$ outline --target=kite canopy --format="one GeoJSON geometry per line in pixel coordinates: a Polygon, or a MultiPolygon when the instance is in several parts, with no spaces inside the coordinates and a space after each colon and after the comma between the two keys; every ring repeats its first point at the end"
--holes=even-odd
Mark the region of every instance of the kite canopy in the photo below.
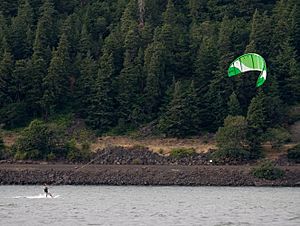
{"type": "Polygon", "coordinates": [[[238,75],[243,72],[254,71],[259,71],[261,72],[258,79],[256,83],[256,87],[260,86],[265,82],[267,74],[266,65],[266,63],[263,57],[258,54],[254,53],[248,53],[241,56],[240,56],[231,63],[228,69],[228,76],[230,77],[238,75]]]}

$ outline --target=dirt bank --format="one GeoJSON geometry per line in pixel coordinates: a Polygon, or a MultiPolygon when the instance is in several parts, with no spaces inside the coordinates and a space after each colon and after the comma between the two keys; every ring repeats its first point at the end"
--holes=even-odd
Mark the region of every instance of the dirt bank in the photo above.
{"type": "Polygon", "coordinates": [[[252,176],[250,172],[251,166],[246,165],[240,166],[207,166],[159,165],[92,165],[85,166],[81,165],[54,164],[0,164],[0,184],[4,185],[11,184],[23,185],[26,184],[39,184],[46,183],[51,185],[58,184],[89,185],[167,185],[204,186],[300,186],[300,165],[290,166],[284,166],[280,167],[285,171],[285,176],[281,179],[273,181],[258,179],[252,176]]]}
{"type": "Polygon", "coordinates": [[[119,146],[128,148],[129,147],[134,147],[138,146],[142,147],[146,147],[155,152],[161,152],[166,154],[170,152],[173,148],[193,148],[196,152],[201,153],[206,152],[211,149],[215,149],[216,147],[213,141],[213,135],[209,135],[191,139],[166,138],[151,137],[134,138],[123,136],[108,136],[98,137],[91,147],[93,151],[98,150],[96,149],[101,149],[112,146],[119,146]]]}

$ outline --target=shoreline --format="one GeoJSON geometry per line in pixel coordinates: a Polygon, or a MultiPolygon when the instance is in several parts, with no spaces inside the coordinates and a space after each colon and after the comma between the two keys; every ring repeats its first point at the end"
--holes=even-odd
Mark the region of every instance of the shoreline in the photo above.
{"type": "Polygon", "coordinates": [[[279,167],[285,171],[285,177],[275,180],[268,180],[255,178],[251,173],[252,165],[194,165],[190,166],[184,165],[107,165],[93,164],[89,165],[79,164],[53,164],[49,163],[39,164],[5,164],[0,164],[0,185],[37,185],[45,183],[52,185],[129,185],[164,186],[279,186],[300,187],[300,165],[284,166],[279,167]]]}

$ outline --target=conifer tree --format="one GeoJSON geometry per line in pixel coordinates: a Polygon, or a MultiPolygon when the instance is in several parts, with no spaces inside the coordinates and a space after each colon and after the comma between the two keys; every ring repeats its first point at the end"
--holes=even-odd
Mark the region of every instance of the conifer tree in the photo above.
{"type": "MultiPolygon", "coordinates": [[[[265,59],[269,59],[269,56],[272,51],[271,50],[270,41],[270,37],[272,37],[272,21],[266,13],[262,14],[256,9],[252,17],[251,26],[251,30],[248,44],[245,49],[245,53],[249,53],[253,52],[262,55],[265,59]],[[266,27],[271,28],[266,30],[266,27]]],[[[239,92],[240,103],[243,109],[245,109],[249,106],[251,99],[255,96],[256,92],[255,85],[257,77],[257,72],[247,72],[246,76],[242,76],[239,78],[237,78],[238,83],[237,84],[237,88],[239,92]]],[[[266,86],[270,84],[268,79],[266,86]]]]}
{"type": "Polygon", "coordinates": [[[6,17],[13,16],[17,13],[18,4],[18,0],[2,0],[4,1],[0,1],[0,8],[3,13],[6,17]]]}
{"type": "MultiPolygon", "coordinates": [[[[245,52],[256,52],[260,54],[267,60],[275,63],[273,64],[269,64],[269,72],[268,80],[263,89],[268,94],[264,99],[264,104],[266,112],[265,117],[265,126],[273,126],[278,123],[281,119],[282,103],[279,97],[280,95],[280,91],[279,82],[277,78],[279,70],[278,71],[277,66],[282,65],[282,62],[275,62],[275,58],[279,57],[280,55],[275,56],[274,53],[277,52],[277,55],[279,49],[272,49],[272,45],[270,45],[271,38],[273,34],[273,27],[271,18],[265,13],[261,14],[256,10],[253,16],[252,23],[252,28],[249,43],[247,47],[245,52]],[[272,29],[264,29],[269,26],[272,29]]],[[[247,76],[239,79],[239,88],[240,98],[242,102],[243,107],[249,105],[251,98],[255,95],[256,91],[254,88],[255,81],[257,78],[256,73],[249,72],[247,76]]]]}
{"type": "Polygon", "coordinates": [[[173,97],[167,108],[165,113],[159,122],[159,126],[160,130],[168,136],[183,137],[191,135],[194,135],[198,133],[199,126],[197,106],[197,101],[196,92],[194,87],[194,83],[192,82],[187,92],[183,92],[180,82],[176,82],[174,90],[173,97]]]}
{"type": "Polygon", "coordinates": [[[10,51],[6,49],[0,63],[0,108],[14,101],[15,91],[16,87],[13,86],[14,82],[13,77],[12,79],[12,74],[14,66],[13,57],[10,51]]]}
{"type": "Polygon", "coordinates": [[[242,114],[241,108],[239,102],[239,101],[236,94],[235,93],[234,91],[230,96],[229,99],[228,104],[227,102],[228,108],[228,114],[233,116],[237,116],[242,114]]]}
{"type": "Polygon", "coordinates": [[[265,96],[262,91],[259,91],[258,95],[252,99],[251,103],[249,106],[247,114],[247,120],[249,127],[254,129],[257,131],[263,131],[265,128],[265,115],[266,113],[264,107],[264,100],[265,96]]]}
{"type": "Polygon", "coordinates": [[[252,152],[257,153],[261,152],[260,151],[260,143],[262,140],[262,135],[264,131],[266,128],[266,112],[264,106],[265,96],[262,91],[260,91],[257,96],[256,96],[252,99],[250,104],[248,108],[247,117],[246,117],[248,125],[248,134],[247,136],[250,142],[250,146],[252,150],[252,152]]]}
{"type": "Polygon", "coordinates": [[[93,98],[95,98],[95,83],[97,79],[98,66],[97,66],[96,62],[92,58],[88,52],[86,57],[80,61],[79,72],[80,70],[80,75],[77,81],[76,82],[76,98],[75,98],[78,110],[80,114],[80,116],[86,119],[88,117],[89,113],[89,109],[93,103],[92,102],[93,98]]]}
{"type": "Polygon", "coordinates": [[[66,90],[65,90],[67,85],[65,77],[66,75],[66,71],[64,67],[65,66],[59,56],[58,51],[53,51],[52,56],[51,62],[48,70],[48,74],[46,76],[43,80],[44,96],[43,94],[42,103],[43,109],[44,111],[44,115],[45,119],[48,119],[48,116],[56,111],[58,106],[62,106],[62,102],[63,103],[65,98],[66,90]]]}
{"type": "Polygon", "coordinates": [[[124,60],[124,65],[120,75],[118,79],[119,92],[118,97],[118,101],[120,106],[119,110],[120,114],[120,118],[124,119],[125,122],[133,123],[136,124],[135,119],[134,121],[135,116],[133,116],[134,112],[141,112],[140,99],[142,95],[143,86],[142,69],[142,61],[143,53],[139,47],[141,44],[139,35],[137,29],[133,30],[129,30],[126,36],[125,43],[125,48],[126,48],[124,60]]]}
{"type": "Polygon", "coordinates": [[[159,126],[160,130],[168,136],[172,136],[181,137],[183,136],[186,129],[186,125],[184,119],[184,97],[181,89],[181,85],[180,82],[176,82],[174,89],[173,97],[164,116],[160,119],[159,124],[159,126]]]}
{"type": "Polygon", "coordinates": [[[30,88],[30,82],[28,79],[29,76],[30,78],[31,70],[31,65],[29,60],[17,60],[15,63],[15,65],[12,77],[13,77],[15,86],[16,88],[15,97],[15,101],[18,102],[26,102],[27,93],[30,88]]]}
{"type": "Polygon", "coordinates": [[[113,126],[117,125],[116,114],[116,107],[115,94],[113,82],[114,69],[113,58],[112,54],[104,52],[101,59],[100,63],[100,67],[97,78],[94,88],[93,94],[93,98],[91,99],[91,103],[88,108],[88,112],[87,123],[93,128],[101,132],[105,132],[113,126]]]}
{"type": "Polygon", "coordinates": [[[271,92],[268,92],[268,95],[265,95],[263,99],[264,100],[263,103],[265,114],[265,119],[264,123],[265,127],[275,127],[281,123],[284,118],[284,108],[285,106],[283,102],[277,94],[273,95],[272,94],[271,92]]]}
{"type": "MultiPolygon", "coordinates": [[[[90,33],[92,38],[95,42],[96,43],[101,39],[103,34],[107,33],[109,22],[113,19],[118,21],[119,24],[120,17],[116,18],[112,18],[113,11],[112,13],[109,5],[114,3],[103,1],[94,1],[89,4],[85,7],[86,9],[86,13],[84,17],[84,22],[87,26],[87,29],[90,33]]],[[[121,8],[122,3],[121,3],[117,6],[121,8]]],[[[94,46],[95,48],[98,46],[94,46]]]]}
{"type": "Polygon", "coordinates": [[[255,10],[255,11],[252,18],[251,25],[251,30],[249,39],[249,43],[246,48],[245,53],[254,52],[258,53],[266,58],[268,58],[271,51],[270,41],[270,37],[272,37],[272,22],[270,18],[264,13],[265,14],[260,14],[258,10],[255,10]],[[270,29],[265,29],[268,28],[270,29]]]}
{"type": "Polygon", "coordinates": [[[292,6],[289,1],[281,0],[277,2],[274,10],[273,17],[273,21],[275,25],[273,35],[271,39],[271,45],[273,49],[272,53],[274,54],[271,56],[276,56],[277,52],[281,50],[281,46],[286,39],[291,40],[291,35],[293,34],[292,30],[293,26],[292,25],[292,21],[290,17],[291,9],[292,6]]]}
{"type": "Polygon", "coordinates": [[[8,48],[8,45],[6,40],[7,34],[7,29],[6,20],[2,13],[2,11],[0,11],[0,57],[2,57],[2,56],[7,48],[8,48]]]}
{"type": "Polygon", "coordinates": [[[173,0],[168,0],[165,12],[163,14],[163,21],[165,24],[174,25],[176,22],[176,8],[175,8],[173,0]]]}
{"type": "Polygon", "coordinates": [[[146,49],[147,45],[151,43],[153,38],[154,29],[152,25],[147,22],[145,22],[144,27],[140,30],[141,42],[142,46],[140,46],[144,49],[146,49]]]}
{"type": "Polygon", "coordinates": [[[291,13],[290,16],[291,23],[292,29],[292,34],[291,34],[293,46],[295,47],[296,51],[298,56],[300,56],[300,5],[299,1],[290,0],[295,4],[293,4],[293,8],[291,13]]]}
{"type": "MultiPolygon", "coordinates": [[[[124,119],[126,123],[127,122],[130,123],[131,114],[133,109],[134,101],[137,101],[136,100],[138,93],[135,91],[138,86],[137,81],[137,77],[139,72],[137,67],[130,67],[128,64],[121,72],[120,76],[118,80],[119,91],[118,96],[120,118],[124,119]]],[[[126,57],[124,61],[127,61],[126,57]]]]}
{"type": "Polygon", "coordinates": [[[294,49],[291,45],[288,39],[286,41],[282,43],[281,48],[281,49],[277,55],[273,59],[274,66],[273,67],[273,75],[275,76],[278,86],[280,96],[284,102],[289,103],[293,102],[294,91],[296,91],[294,87],[300,86],[299,85],[299,78],[297,81],[297,76],[298,78],[299,74],[297,69],[299,68],[299,64],[296,60],[296,53],[294,49]]]}
{"type": "Polygon", "coordinates": [[[297,51],[296,47],[295,36],[297,32],[297,23],[295,19],[297,18],[297,13],[299,13],[294,10],[297,8],[297,4],[292,0],[288,1],[277,1],[273,15],[274,26],[274,30],[273,35],[271,41],[272,48],[270,61],[271,65],[270,70],[275,80],[280,98],[285,103],[291,104],[295,101],[294,98],[298,99],[294,93],[295,91],[297,94],[297,86],[299,86],[298,72],[298,58],[297,51]]]}
{"type": "Polygon", "coordinates": [[[34,51],[36,51],[38,47],[37,42],[41,42],[41,47],[45,47],[50,46],[51,49],[56,43],[57,41],[57,22],[56,20],[57,12],[54,7],[54,4],[50,1],[52,0],[45,0],[40,10],[41,12],[41,16],[40,16],[38,21],[35,39],[34,47],[34,51]]]}
{"type": "Polygon", "coordinates": [[[195,135],[199,134],[200,127],[202,122],[203,118],[200,117],[201,110],[199,106],[199,97],[196,90],[195,86],[194,81],[192,81],[187,91],[185,99],[185,108],[186,114],[185,112],[185,117],[189,117],[189,119],[187,121],[188,126],[188,130],[186,131],[186,135],[195,135]]]}
{"type": "Polygon", "coordinates": [[[26,100],[26,94],[30,88],[28,79],[27,79],[30,74],[30,66],[26,60],[17,60],[14,65],[10,56],[5,53],[3,60],[0,64],[0,123],[3,123],[6,128],[12,128],[18,126],[24,126],[24,122],[25,124],[29,118],[30,114],[26,100]],[[1,74],[6,71],[8,77],[3,81],[1,74]],[[5,70],[5,64],[8,69],[5,70]],[[2,89],[4,85],[6,89],[2,89]],[[1,91],[5,90],[5,92],[1,91]],[[3,64],[1,63],[6,62],[3,64]]]}
{"type": "Polygon", "coordinates": [[[176,23],[177,20],[176,9],[174,5],[173,0],[168,0],[168,1],[165,12],[163,14],[163,23],[159,31],[159,32],[156,33],[154,38],[165,46],[165,65],[166,69],[165,78],[168,84],[171,80],[173,77],[177,78],[175,71],[178,69],[175,64],[175,56],[176,52],[175,49],[177,40],[178,42],[179,32],[178,26],[176,23]]]}
{"type": "Polygon", "coordinates": [[[121,18],[121,30],[122,34],[126,34],[129,30],[137,28],[138,22],[138,7],[137,0],[129,0],[129,1],[125,9],[121,18]]]}
{"type": "Polygon", "coordinates": [[[76,54],[79,54],[81,58],[85,58],[86,57],[88,52],[91,52],[92,48],[92,39],[90,33],[88,32],[86,24],[83,24],[82,29],[80,34],[80,38],[79,42],[78,53],[76,54]]]}
{"type": "Polygon", "coordinates": [[[208,18],[207,7],[207,1],[203,0],[189,0],[189,3],[190,15],[192,18],[193,23],[202,21],[206,19],[206,20],[210,19],[208,18]]]}
{"type": "Polygon", "coordinates": [[[197,86],[199,90],[199,93],[203,96],[207,91],[209,83],[213,76],[213,72],[216,71],[217,67],[217,63],[215,60],[217,57],[217,51],[215,45],[215,41],[210,37],[204,37],[202,40],[200,47],[198,50],[194,64],[194,74],[193,78],[195,81],[196,88],[197,86]]]}
{"type": "Polygon", "coordinates": [[[53,52],[51,62],[49,67],[47,76],[43,80],[44,93],[43,98],[43,106],[45,113],[45,117],[47,118],[49,114],[54,113],[58,108],[58,107],[62,108],[66,102],[68,98],[69,92],[69,76],[68,72],[70,59],[69,56],[69,45],[66,34],[62,34],[57,50],[53,52]]]}
{"type": "Polygon", "coordinates": [[[199,98],[198,106],[199,108],[199,115],[202,128],[206,128],[209,126],[206,122],[210,112],[207,108],[208,103],[207,102],[207,94],[211,80],[212,80],[214,71],[216,71],[218,62],[214,61],[217,57],[217,52],[215,42],[212,37],[207,37],[203,37],[195,59],[194,64],[194,72],[193,79],[195,83],[196,92],[199,98]]]}
{"type": "Polygon", "coordinates": [[[157,115],[159,108],[161,105],[163,93],[162,87],[164,86],[163,82],[165,78],[165,63],[166,59],[165,52],[165,47],[162,43],[156,42],[147,48],[145,55],[145,67],[144,71],[146,71],[145,99],[146,111],[149,119],[154,119],[157,115]]]}
{"type": "MultiPolygon", "coordinates": [[[[68,43],[69,63],[70,65],[75,61],[77,53],[78,49],[79,42],[80,38],[80,32],[77,26],[76,27],[76,23],[79,23],[73,15],[71,15],[64,21],[60,30],[60,39],[62,35],[65,35],[68,43]]],[[[74,68],[68,68],[68,70],[70,70],[74,73],[72,69],[74,68]]],[[[89,49],[85,51],[88,51],[92,49],[89,49]]],[[[79,52],[78,55],[80,55],[79,52]]]]}
{"type": "Polygon", "coordinates": [[[289,63],[290,67],[289,72],[289,77],[287,80],[288,84],[287,82],[286,89],[288,90],[288,94],[286,97],[288,101],[288,103],[299,103],[300,101],[300,64],[294,57],[289,63]]]}
{"type": "Polygon", "coordinates": [[[207,121],[210,130],[215,130],[223,124],[224,119],[227,115],[227,99],[231,93],[232,87],[231,81],[226,78],[227,68],[229,64],[233,59],[232,50],[232,43],[230,39],[232,31],[231,21],[225,16],[222,21],[220,27],[219,35],[217,44],[219,57],[217,69],[214,73],[214,76],[209,86],[209,89],[206,96],[208,105],[207,109],[210,113],[207,119],[207,121]]]}
{"type": "Polygon", "coordinates": [[[38,115],[41,114],[42,107],[41,104],[41,100],[43,96],[43,80],[47,74],[47,70],[51,57],[51,52],[50,48],[55,45],[56,39],[56,25],[55,16],[56,12],[53,4],[48,0],[46,0],[41,8],[41,16],[38,21],[33,48],[32,63],[31,86],[28,95],[28,103],[34,115],[38,115]]]}
{"type": "Polygon", "coordinates": [[[15,57],[15,59],[23,59],[28,57],[31,55],[32,47],[33,25],[33,14],[32,9],[28,1],[29,0],[22,0],[19,5],[18,10],[18,15],[12,19],[11,31],[9,40],[12,51],[15,57]]]}
{"type": "Polygon", "coordinates": [[[119,26],[114,29],[113,30],[105,40],[104,43],[103,48],[103,52],[108,52],[106,53],[111,54],[112,52],[113,63],[114,73],[113,75],[114,77],[118,75],[123,67],[124,53],[124,49],[123,42],[124,44],[123,38],[123,34],[121,34],[120,28],[119,26]]]}
{"type": "Polygon", "coordinates": [[[238,115],[244,114],[249,107],[248,118],[252,127],[254,115],[260,113],[253,110],[253,105],[258,105],[256,97],[259,89],[266,94],[263,98],[264,125],[262,129],[249,127],[253,134],[259,134],[268,127],[280,124],[284,119],[284,108],[300,102],[300,70],[299,57],[300,5],[298,0],[258,1],[252,2],[244,0],[225,1],[211,0],[114,0],[89,1],[33,0],[0,0],[0,121],[6,125],[22,125],[27,119],[55,114],[60,110],[67,112],[77,112],[76,116],[84,118],[89,126],[103,133],[116,126],[115,131],[141,126],[147,122],[168,122],[163,130],[169,136],[187,136],[201,133],[204,130],[216,131],[228,114],[238,115]],[[227,69],[232,60],[243,53],[255,52],[263,56],[267,64],[268,79],[260,89],[255,87],[258,72],[250,72],[228,79],[227,69]],[[175,80],[180,88],[175,99],[175,80]],[[178,115],[174,114],[176,107],[180,106],[178,115]]]}

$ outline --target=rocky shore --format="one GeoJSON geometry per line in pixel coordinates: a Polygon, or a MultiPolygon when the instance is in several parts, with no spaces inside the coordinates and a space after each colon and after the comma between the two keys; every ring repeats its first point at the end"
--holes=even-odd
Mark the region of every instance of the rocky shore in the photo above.
{"type": "Polygon", "coordinates": [[[65,161],[59,162],[23,161],[4,160],[0,161],[0,184],[4,185],[13,184],[23,185],[28,184],[41,184],[45,183],[53,185],[64,185],[68,184],[77,185],[171,185],[194,186],[300,186],[300,165],[291,163],[284,159],[277,163],[285,172],[284,177],[273,181],[255,178],[250,171],[254,166],[255,162],[251,163],[232,162],[211,162],[209,153],[195,153],[185,156],[176,157],[155,153],[144,147],[125,148],[119,147],[111,147],[99,151],[95,153],[88,159],[79,163],[74,163],[65,161]]]}
{"type": "Polygon", "coordinates": [[[286,172],[283,178],[271,181],[262,179],[258,179],[251,175],[251,170],[252,166],[247,165],[233,166],[226,165],[222,166],[210,165],[189,166],[179,165],[98,165],[100,164],[86,165],[54,164],[0,164],[0,185],[32,185],[46,183],[52,185],[170,185],[193,186],[300,186],[300,165],[290,166],[282,166],[281,168],[286,172]]]}
{"type": "Polygon", "coordinates": [[[145,147],[136,146],[134,147],[125,148],[123,147],[111,147],[105,148],[96,152],[92,158],[95,159],[94,164],[109,165],[143,165],[204,165],[209,164],[209,152],[203,153],[193,153],[187,156],[182,156],[179,158],[163,155],[154,152],[145,147]]]}

